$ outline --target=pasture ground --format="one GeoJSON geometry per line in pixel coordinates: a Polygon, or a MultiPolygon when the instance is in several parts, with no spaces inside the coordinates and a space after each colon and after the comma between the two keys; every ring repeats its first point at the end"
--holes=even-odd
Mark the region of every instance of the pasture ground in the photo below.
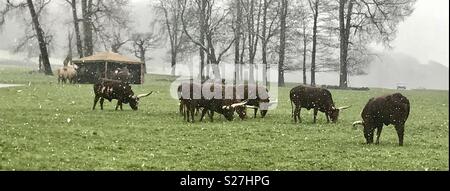
{"type": "Polygon", "coordinates": [[[29,69],[7,68],[0,68],[0,83],[26,85],[20,87],[0,88],[0,170],[346,170],[449,170],[449,120],[448,91],[418,90],[401,91],[411,101],[411,113],[406,125],[404,147],[399,147],[396,133],[393,126],[384,127],[380,145],[366,145],[361,128],[352,129],[352,122],[360,119],[360,112],[369,98],[393,92],[396,90],[374,89],[367,91],[353,91],[331,90],[337,106],[353,105],[342,113],[337,124],[327,124],[323,113],[319,113],[317,125],[312,123],[312,111],[302,110],[303,124],[294,124],[291,118],[291,108],[288,93],[293,84],[279,89],[279,104],[277,110],[271,110],[266,118],[227,121],[216,114],[215,122],[186,123],[178,113],[178,102],[169,96],[169,87],[173,77],[154,75],[146,75],[146,84],[133,86],[135,93],[144,93],[150,90],[159,92],[141,101],[139,111],[132,111],[128,105],[124,105],[124,111],[114,111],[116,101],[105,103],[105,110],[91,110],[93,99],[92,85],[58,85],[56,77],[39,74],[29,74],[29,69]]]}

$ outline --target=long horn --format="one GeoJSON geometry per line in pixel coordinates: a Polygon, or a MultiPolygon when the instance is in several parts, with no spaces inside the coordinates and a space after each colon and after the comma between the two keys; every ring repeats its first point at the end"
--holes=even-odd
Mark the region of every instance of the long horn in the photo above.
{"type": "Polygon", "coordinates": [[[245,100],[245,101],[238,103],[232,104],[231,106],[232,108],[245,105],[248,101],[249,100],[245,100]]]}
{"type": "Polygon", "coordinates": [[[278,103],[277,99],[276,101],[271,102],[270,101],[268,105],[270,106],[274,104],[277,104],[278,103]]]}
{"type": "Polygon", "coordinates": [[[249,105],[245,105],[246,108],[254,109],[258,109],[260,108],[255,106],[249,105]]]}
{"type": "Polygon", "coordinates": [[[342,110],[352,107],[350,106],[342,106],[344,107],[339,107],[338,110],[342,110]]]}
{"type": "Polygon", "coordinates": [[[356,128],[356,126],[359,125],[363,125],[363,121],[355,121],[352,125],[355,130],[356,128]]]}
{"type": "Polygon", "coordinates": [[[152,94],[153,92],[152,90],[150,93],[146,94],[141,94],[137,96],[137,98],[141,98],[146,97],[152,94]]]}

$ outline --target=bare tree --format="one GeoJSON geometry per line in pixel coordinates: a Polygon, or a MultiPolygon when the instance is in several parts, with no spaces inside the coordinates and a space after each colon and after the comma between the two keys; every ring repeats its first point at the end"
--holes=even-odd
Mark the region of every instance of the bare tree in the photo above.
{"type": "Polygon", "coordinates": [[[182,3],[182,13],[181,17],[183,29],[184,32],[191,42],[195,44],[200,48],[207,53],[208,59],[212,65],[214,76],[216,79],[220,79],[221,77],[220,71],[218,66],[220,63],[224,55],[231,47],[234,44],[235,38],[228,42],[224,42],[226,38],[223,37],[227,35],[226,29],[229,26],[223,25],[227,23],[225,21],[231,10],[226,10],[221,13],[217,10],[214,10],[215,1],[207,1],[207,4],[205,13],[205,29],[207,29],[205,33],[206,46],[200,42],[189,33],[187,28],[188,24],[184,18],[184,14],[186,10],[188,5],[187,0],[182,3]],[[222,51],[218,54],[216,54],[216,45],[223,44],[222,51]]]}
{"type": "Polygon", "coordinates": [[[382,0],[339,0],[338,10],[339,14],[340,58],[340,76],[339,85],[342,89],[348,87],[348,65],[349,47],[351,44],[351,34],[355,34],[359,38],[365,34],[366,42],[370,42],[372,40],[378,40],[388,46],[389,44],[395,37],[397,30],[398,23],[402,21],[413,12],[413,6],[417,0],[394,0],[390,1],[382,0]]]}
{"type": "Polygon", "coordinates": [[[144,73],[147,73],[146,66],[146,54],[148,50],[157,46],[161,40],[160,36],[156,35],[153,33],[134,33],[132,36],[133,48],[135,56],[140,59],[140,61],[144,63],[144,73]]]}
{"type": "Polygon", "coordinates": [[[255,74],[254,70],[255,58],[257,50],[259,39],[260,25],[261,9],[262,3],[255,0],[244,0],[246,1],[240,0],[243,7],[245,17],[247,25],[247,34],[248,46],[249,68],[249,82],[254,82],[255,80],[254,74],[255,74]],[[256,19],[255,17],[256,14],[256,19]]]}
{"type": "Polygon", "coordinates": [[[165,0],[161,0],[156,8],[162,12],[164,16],[164,20],[162,21],[166,27],[167,33],[170,43],[171,49],[170,54],[171,52],[171,65],[172,69],[171,74],[175,76],[176,69],[177,57],[179,53],[183,41],[184,35],[181,24],[182,14],[182,9],[180,3],[180,1],[176,0],[171,0],[167,1],[165,0]]]}
{"type": "Polygon", "coordinates": [[[242,1],[238,0],[237,1],[233,1],[235,4],[236,15],[235,16],[235,20],[233,24],[234,33],[235,37],[234,38],[236,39],[234,43],[234,62],[235,66],[234,77],[234,84],[236,84],[240,79],[241,68],[240,55],[241,57],[240,50],[240,44],[242,33],[242,29],[241,31],[243,21],[242,20],[242,7],[241,2],[242,1]]]}
{"type": "Polygon", "coordinates": [[[287,31],[286,21],[288,13],[288,1],[286,0],[281,0],[280,13],[280,43],[279,50],[278,77],[278,86],[282,87],[285,86],[284,77],[284,71],[285,65],[284,67],[286,44],[286,29],[287,31]]]}
{"type": "Polygon", "coordinates": [[[316,63],[316,56],[317,36],[317,26],[319,11],[319,0],[308,0],[313,14],[313,31],[312,36],[313,34],[312,40],[312,44],[311,63],[311,85],[314,86],[316,85],[315,81],[316,63]]]}
{"type": "MultiPolygon", "coordinates": [[[[95,48],[94,45],[94,39],[100,39],[105,45],[105,37],[110,37],[114,36],[114,29],[118,29],[115,27],[128,27],[127,23],[129,22],[128,11],[126,8],[129,3],[129,0],[111,0],[107,1],[99,0],[81,0],[82,18],[77,20],[81,20],[83,25],[83,49],[84,51],[83,56],[89,56],[93,54],[95,48]]],[[[105,49],[109,49],[109,47],[105,47],[105,49]]]]}
{"type": "Polygon", "coordinates": [[[0,11],[0,26],[4,24],[6,15],[12,10],[17,9],[22,9],[28,8],[31,18],[32,24],[34,31],[34,35],[30,35],[29,37],[26,37],[26,39],[36,38],[38,42],[40,54],[40,60],[42,60],[42,64],[44,71],[45,75],[53,75],[49,59],[49,56],[47,47],[49,40],[45,38],[45,34],[39,21],[40,12],[45,5],[49,4],[51,0],[43,1],[38,1],[41,8],[35,10],[35,6],[33,1],[29,0],[22,2],[16,3],[18,4],[13,3],[9,0],[7,0],[4,9],[0,11]]]}
{"type": "Polygon", "coordinates": [[[84,57],[83,56],[83,46],[82,44],[80,31],[79,22],[80,21],[78,17],[77,11],[77,7],[76,0],[66,0],[66,2],[70,4],[72,12],[73,21],[76,43],[77,47],[77,51],[80,58],[84,57]]]}
{"type": "Polygon", "coordinates": [[[279,9],[273,5],[276,5],[273,0],[263,0],[262,13],[261,33],[259,36],[261,39],[261,56],[263,67],[262,74],[263,82],[267,87],[268,85],[268,81],[267,70],[269,69],[269,65],[267,60],[268,52],[268,42],[269,44],[271,38],[276,35],[275,31],[279,28],[279,24],[280,23],[276,22],[278,17],[280,13],[280,9],[279,9]]]}

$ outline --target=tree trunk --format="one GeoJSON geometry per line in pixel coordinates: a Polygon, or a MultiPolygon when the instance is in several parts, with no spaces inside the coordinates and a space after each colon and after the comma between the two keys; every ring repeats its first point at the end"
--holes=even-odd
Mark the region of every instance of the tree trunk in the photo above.
{"type": "MultiPolygon", "coordinates": [[[[205,43],[205,16],[206,4],[206,0],[202,0],[201,3],[201,8],[199,16],[200,16],[199,20],[200,20],[199,26],[200,30],[200,42],[204,47],[205,43]]],[[[203,49],[201,48],[199,48],[200,62],[200,78],[202,82],[205,78],[204,72],[205,64],[205,53],[203,49]]]]}
{"type": "Polygon", "coordinates": [[[146,66],[145,55],[146,52],[144,47],[141,45],[139,46],[140,52],[140,61],[143,62],[144,72],[144,74],[147,74],[147,70],[146,66]]]}
{"type": "Polygon", "coordinates": [[[307,84],[306,69],[306,59],[307,47],[307,43],[308,39],[307,41],[306,28],[306,24],[303,28],[303,68],[302,66],[303,74],[303,84],[305,85],[307,84]]]}
{"type": "Polygon", "coordinates": [[[239,71],[240,77],[239,76],[240,80],[244,80],[244,74],[243,70],[244,62],[245,48],[246,40],[244,37],[242,40],[241,52],[240,59],[239,71]]]}
{"type": "Polygon", "coordinates": [[[53,75],[53,74],[50,63],[49,58],[47,47],[47,45],[44,38],[44,33],[39,22],[38,17],[38,16],[35,11],[34,5],[32,1],[33,0],[27,0],[27,4],[32,18],[33,24],[34,30],[35,28],[36,35],[38,39],[40,51],[40,55],[42,56],[42,64],[46,75],[53,75]]]}
{"type": "Polygon", "coordinates": [[[172,67],[171,74],[173,76],[175,76],[176,72],[176,63],[177,53],[176,51],[172,51],[171,56],[171,69],[172,67]]]}
{"type": "Polygon", "coordinates": [[[45,72],[43,71],[42,62],[42,56],[43,55],[39,54],[39,62],[38,71],[41,72],[45,72]]]}
{"type": "Polygon", "coordinates": [[[235,65],[234,80],[234,84],[237,84],[237,81],[239,81],[240,71],[240,66],[239,68],[240,60],[240,48],[241,30],[242,16],[241,1],[239,0],[237,1],[236,2],[236,9],[237,13],[235,31],[235,40],[236,38],[234,50],[235,52],[235,56],[234,61],[235,65]]]}
{"type": "Polygon", "coordinates": [[[319,0],[315,0],[314,5],[313,30],[312,48],[311,61],[311,86],[315,86],[316,85],[315,78],[316,62],[316,52],[317,34],[317,29],[318,11],[319,11],[318,8],[319,0]]]}
{"type": "Polygon", "coordinates": [[[278,85],[281,87],[285,86],[284,79],[284,61],[285,57],[286,29],[286,24],[287,10],[288,4],[287,0],[282,0],[282,5],[281,9],[282,11],[280,17],[280,47],[278,73],[278,85]]]}
{"type": "Polygon", "coordinates": [[[263,68],[262,75],[263,80],[263,84],[266,86],[268,86],[267,73],[267,39],[266,35],[267,29],[267,14],[268,4],[267,0],[264,0],[264,4],[262,26],[261,38],[262,40],[261,52],[263,68]]]}
{"type": "Polygon", "coordinates": [[[70,62],[72,59],[73,54],[72,51],[72,35],[70,31],[68,33],[68,57],[70,57],[70,62]]]}
{"type": "Polygon", "coordinates": [[[92,0],[82,0],[82,10],[83,22],[84,40],[84,44],[85,48],[84,51],[85,51],[83,55],[85,56],[89,56],[93,55],[93,38],[92,23],[91,19],[92,9],[92,0]]]}
{"type": "Polygon", "coordinates": [[[340,0],[339,3],[339,18],[340,40],[340,74],[339,87],[342,88],[347,88],[348,86],[348,80],[347,63],[349,39],[350,28],[351,14],[353,6],[353,0],[349,0],[348,5],[347,11],[347,15],[345,17],[345,7],[347,0],[340,0]]]}
{"type": "Polygon", "coordinates": [[[83,50],[81,38],[80,32],[78,19],[76,5],[76,0],[72,0],[71,5],[72,9],[73,19],[74,28],[76,39],[77,51],[80,58],[84,57],[83,56],[83,50]]]}

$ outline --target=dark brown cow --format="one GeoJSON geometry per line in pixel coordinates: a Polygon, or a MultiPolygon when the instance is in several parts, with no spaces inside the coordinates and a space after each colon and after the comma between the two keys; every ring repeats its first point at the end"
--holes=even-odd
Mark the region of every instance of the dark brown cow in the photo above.
{"type": "Polygon", "coordinates": [[[122,111],[122,103],[128,104],[129,102],[130,107],[134,110],[138,110],[138,105],[139,99],[145,97],[149,96],[152,92],[135,96],[131,88],[130,84],[114,80],[108,80],[104,79],[94,84],[94,93],[95,95],[93,109],[94,110],[97,103],[100,100],[101,111],[103,108],[104,98],[111,102],[114,98],[118,100],[115,110],[117,110],[119,106],[122,111]]]}
{"type": "Polygon", "coordinates": [[[394,125],[397,132],[400,146],[404,145],[403,144],[404,130],[404,126],[407,119],[409,115],[410,109],[410,105],[409,101],[406,97],[399,93],[388,95],[375,98],[371,98],[365,106],[361,114],[363,121],[358,121],[353,123],[353,126],[360,125],[364,125],[364,135],[367,144],[373,143],[373,137],[375,129],[377,129],[377,137],[376,144],[379,144],[379,139],[382,131],[383,125],[394,125]]]}
{"type": "Polygon", "coordinates": [[[118,80],[125,83],[129,83],[130,77],[131,79],[131,74],[128,69],[127,67],[122,67],[124,68],[119,68],[115,70],[112,76],[113,81],[114,80],[118,80]]]}
{"type": "Polygon", "coordinates": [[[290,97],[292,110],[292,116],[294,119],[295,123],[297,123],[297,119],[301,122],[300,114],[301,108],[306,108],[307,110],[314,109],[314,123],[316,123],[316,118],[318,111],[324,112],[328,123],[331,117],[331,122],[337,122],[339,114],[339,111],[348,108],[349,106],[344,107],[336,108],[334,103],[332,97],[331,93],[326,89],[301,85],[291,89],[290,93],[290,97]]]}
{"type": "Polygon", "coordinates": [[[214,88],[218,87],[222,89],[222,92],[224,92],[224,85],[220,83],[205,83],[201,84],[192,82],[183,82],[178,88],[179,95],[180,99],[180,113],[184,113],[184,118],[189,122],[194,122],[194,112],[196,108],[203,108],[201,117],[200,121],[202,120],[205,114],[209,111],[211,120],[212,122],[214,113],[215,112],[222,114],[226,119],[231,121],[234,117],[234,113],[237,107],[244,107],[242,103],[238,103],[238,101],[233,99],[225,99],[224,97],[220,98],[214,97],[216,95],[211,95],[208,97],[205,91],[209,88],[210,92],[214,92],[214,88]]]}
{"type": "Polygon", "coordinates": [[[261,115],[262,119],[266,116],[268,109],[269,105],[275,103],[275,102],[270,103],[269,95],[268,91],[266,87],[254,84],[247,84],[243,85],[240,85],[236,86],[236,90],[237,98],[241,98],[243,100],[248,100],[246,103],[246,107],[254,109],[254,118],[256,118],[257,112],[259,108],[261,115]]]}

